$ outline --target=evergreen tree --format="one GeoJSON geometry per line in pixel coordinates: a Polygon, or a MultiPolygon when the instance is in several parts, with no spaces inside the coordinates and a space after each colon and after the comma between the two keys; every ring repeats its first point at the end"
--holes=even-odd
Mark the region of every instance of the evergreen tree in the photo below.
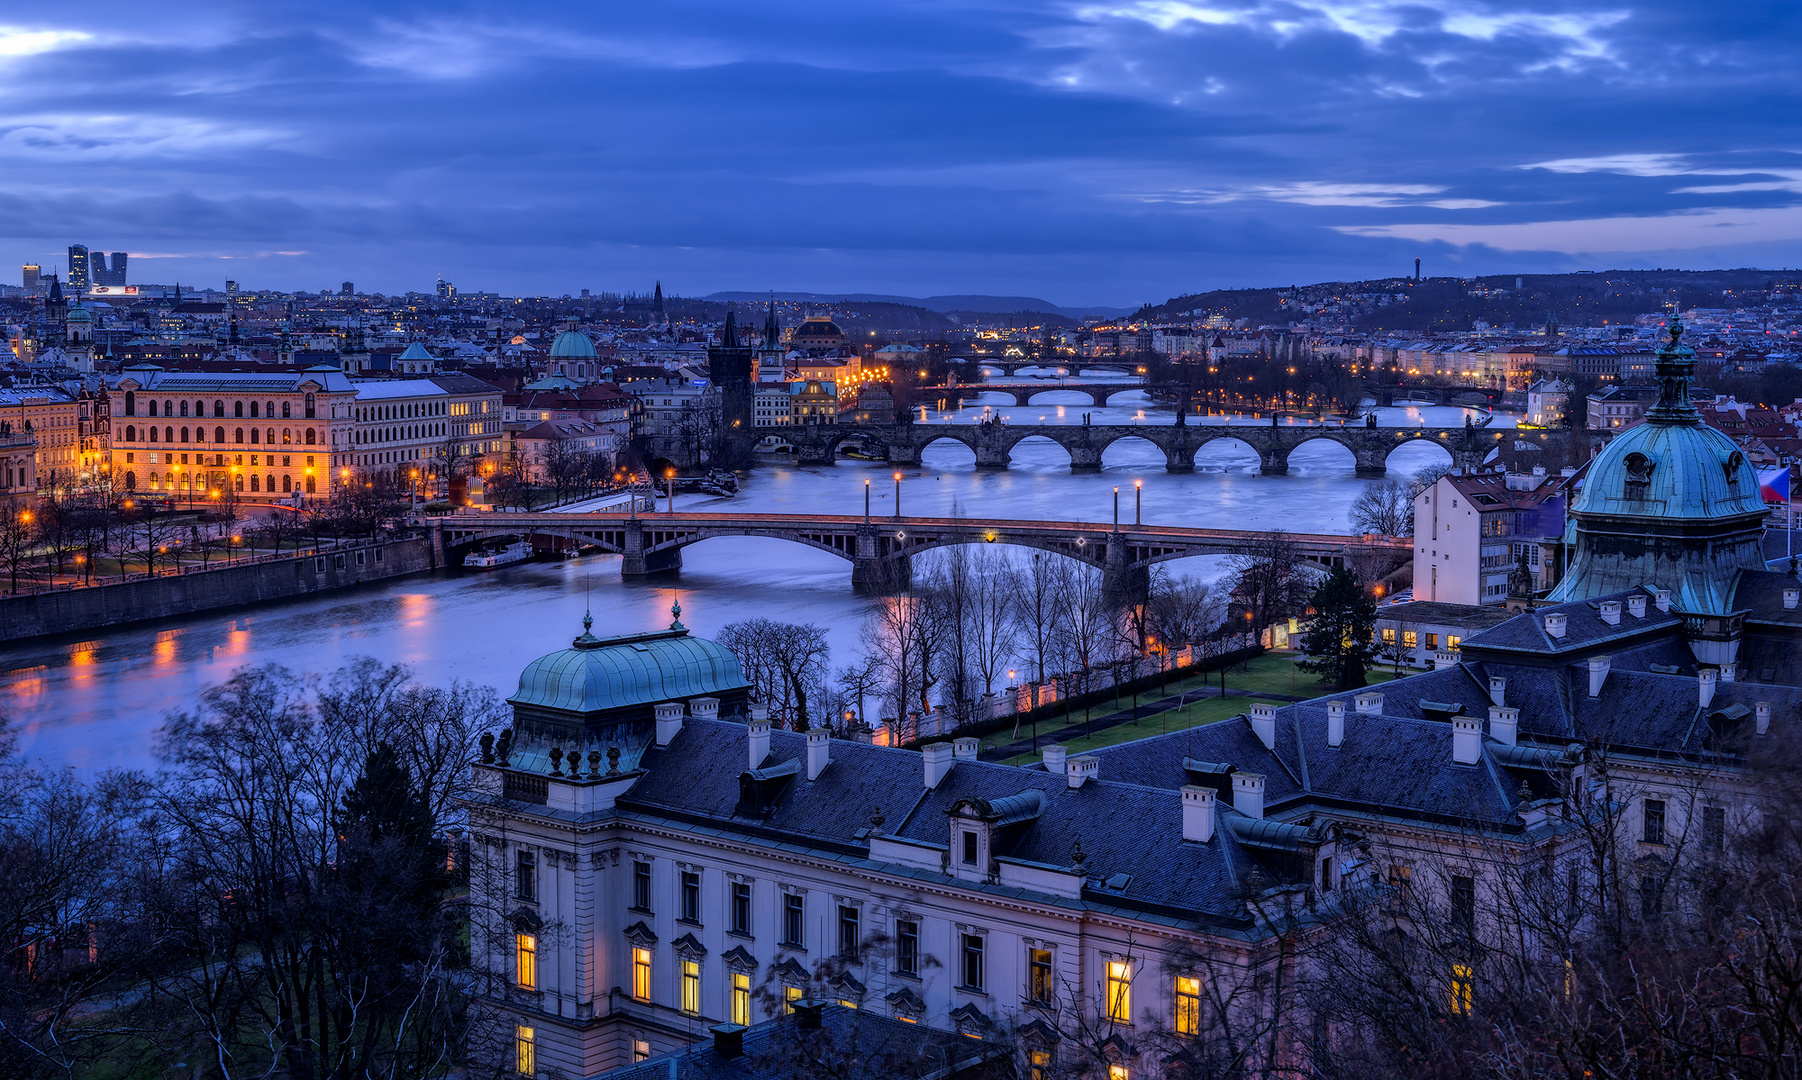
{"type": "Polygon", "coordinates": [[[1348,567],[1332,569],[1308,602],[1314,613],[1301,645],[1309,658],[1298,665],[1302,670],[1316,674],[1336,691],[1366,686],[1365,671],[1376,659],[1374,632],[1376,602],[1367,593],[1357,575],[1348,567]]]}

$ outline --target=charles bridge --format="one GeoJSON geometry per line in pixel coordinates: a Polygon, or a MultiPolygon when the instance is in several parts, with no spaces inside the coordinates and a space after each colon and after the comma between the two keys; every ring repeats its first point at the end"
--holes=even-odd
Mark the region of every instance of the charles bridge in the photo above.
{"type": "MultiPolygon", "coordinates": [[[[710,513],[481,513],[450,514],[427,520],[435,551],[448,560],[456,550],[493,537],[527,537],[548,547],[554,540],[622,555],[621,576],[631,579],[680,570],[682,548],[719,537],[764,537],[780,539],[829,552],[852,563],[852,584],[858,590],[881,593],[903,591],[911,585],[913,555],[958,544],[1001,543],[1054,553],[1102,570],[1104,591],[1114,597],[1143,597],[1154,563],[1197,555],[1255,555],[1268,540],[1268,533],[1204,528],[996,519],[710,513]]],[[[1376,554],[1398,565],[1412,553],[1407,537],[1287,534],[1299,558],[1323,567],[1339,566],[1353,556],[1376,554]]]]}
{"type": "Polygon", "coordinates": [[[1175,424],[1128,424],[1014,425],[997,422],[970,424],[823,425],[770,431],[791,445],[798,465],[832,464],[842,443],[855,438],[869,450],[881,449],[890,465],[918,466],[922,449],[943,439],[970,446],[978,468],[1007,468],[1012,448],[1026,438],[1043,438],[1059,444],[1069,454],[1072,472],[1100,471],[1105,449],[1123,439],[1143,439],[1164,451],[1168,473],[1193,472],[1198,449],[1223,438],[1242,443],[1258,454],[1263,475],[1286,475],[1291,454],[1302,445],[1319,439],[1340,444],[1352,452],[1359,477],[1384,477],[1389,456],[1397,448],[1422,439],[1443,446],[1456,466],[1473,470],[1507,439],[1535,444],[1548,461],[1566,461],[1567,431],[1470,426],[1452,427],[1417,427],[1188,424],[1180,414],[1175,424]]]}

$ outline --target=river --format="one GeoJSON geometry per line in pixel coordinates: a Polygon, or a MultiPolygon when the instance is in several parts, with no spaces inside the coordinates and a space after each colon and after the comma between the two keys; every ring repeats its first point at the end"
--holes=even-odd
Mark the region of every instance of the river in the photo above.
{"type": "MultiPolygon", "coordinates": [[[[278,663],[302,672],[323,673],[360,654],[410,665],[427,681],[469,680],[510,693],[524,664],[579,634],[584,608],[593,609],[597,633],[624,633],[667,626],[670,605],[680,600],[682,623],[704,636],[735,620],[759,616],[827,626],[838,665],[858,653],[867,601],[851,593],[848,563],[824,552],[776,540],[720,539],[687,548],[679,578],[652,585],[622,583],[614,556],[592,556],[560,563],[530,563],[478,574],[419,576],[350,592],[277,604],[262,610],[214,613],[105,631],[85,640],[31,640],[0,649],[0,713],[18,728],[22,753],[46,764],[90,769],[151,766],[154,732],[168,712],[189,707],[203,688],[243,665],[278,663]]],[[[1318,532],[1348,532],[1347,508],[1363,485],[1345,448],[1323,441],[1303,445],[1292,456],[1289,476],[1261,477],[1256,455],[1240,443],[1216,442],[1202,449],[1194,474],[1167,474],[1161,452],[1148,443],[1127,442],[1108,449],[1101,473],[1070,474],[1065,452],[1047,440],[1028,440],[1016,448],[1008,471],[976,471],[970,450],[946,441],[928,447],[900,484],[903,514],[1107,521],[1115,485],[1121,487],[1123,519],[1131,521],[1133,480],[1142,480],[1145,523],[1318,532]]],[[[846,460],[824,467],[763,466],[752,471],[736,499],[678,494],[677,509],[861,513],[865,478],[870,478],[876,514],[894,513],[892,471],[882,463],[846,460]]],[[[954,414],[926,416],[931,423],[974,423],[991,407],[1012,423],[1079,423],[1086,412],[1096,424],[1171,423],[1171,412],[1129,392],[1099,410],[1080,392],[1062,390],[1026,406],[967,404],[954,414]]],[[[1378,409],[1382,426],[1457,425],[1467,413],[1456,407],[1378,409]]],[[[1416,442],[1398,449],[1389,461],[1392,477],[1448,460],[1437,446],[1416,442]]],[[[1208,578],[1219,574],[1217,558],[1177,562],[1177,571],[1208,578]]]]}

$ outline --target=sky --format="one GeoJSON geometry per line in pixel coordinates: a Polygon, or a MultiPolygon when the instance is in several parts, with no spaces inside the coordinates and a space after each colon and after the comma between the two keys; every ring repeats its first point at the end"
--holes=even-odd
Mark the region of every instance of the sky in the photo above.
{"type": "Polygon", "coordinates": [[[1035,295],[1063,305],[1134,305],[1210,288],[1279,285],[1410,273],[1418,255],[1428,276],[1643,267],[1802,266],[1802,4],[1778,2],[1371,0],[833,0],[619,3],[203,2],[139,3],[14,4],[0,10],[0,261],[65,269],[68,243],[131,252],[132,281],[315,290],[352,280],[362,291],[429,291],[440,275],[463,290],[525,295],[664,289],[690,297],[720,290],[1035,295]]]}

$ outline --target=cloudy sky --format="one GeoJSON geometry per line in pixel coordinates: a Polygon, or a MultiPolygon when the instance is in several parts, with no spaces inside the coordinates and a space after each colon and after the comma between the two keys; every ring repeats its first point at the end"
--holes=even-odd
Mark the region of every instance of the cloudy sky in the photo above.
{"type": "Polygon", "coordinates": [[[664,288],[692,296],[720,289],[1033,294],[1061,303],[1131,304],[1215,286],[1284,284],[1402,272],[1420,255],[1429,273],[1509,272],[1628,266],[1802,266],[1802,3],[1632,0],[1399,3],[1385,0],[824,0],[618,3],[247,3],[134,3],[14,4],[0,12],[0,261],[62,267],[67,243],[133,252],[133,280],[316,289],[350,279],[368,291],[428,290],[440,274],[464,288],[526,294],[664,288]]]}

